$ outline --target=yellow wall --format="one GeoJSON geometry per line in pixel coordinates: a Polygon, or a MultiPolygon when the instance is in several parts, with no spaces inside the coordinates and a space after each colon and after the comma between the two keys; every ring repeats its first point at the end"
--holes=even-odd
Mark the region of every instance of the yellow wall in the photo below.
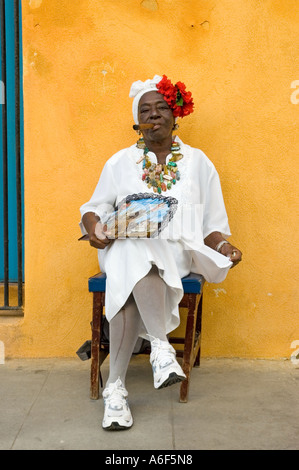
{"type": "Polygon", "coordinates": [[[23,0],[24,97],[25,117],[25,301],[24,318],[0,318],[0,340],[4,342],[7,357],[73,356],[77,348],[90,337],[91,297],[87,289],[87,278],[98,271],[96,252],[86,243],[79,243],[79,208],[91,195],[105,161],[116,151],[135,142],[136,136],[132,129],[131,100],[128,95],[131,82],[165,73],[174,81],[182,80],[193,93],[197,111],[180,122],[179,136],[190,145],[201,148],[215,164],[220,175],[232,232],[232,242],[243,250],[244,260],[221,285],[209,284],[205,289],[202,356],[265,357],[269,358],[290,357],[292,341],[299,340],[298,319],[298,249],[296,192],[297,188],[298,150],[296,144],[299,94],[291,99],[291,83],[298,78],[297,58],[298,0],[105,0],[23,0]]]}

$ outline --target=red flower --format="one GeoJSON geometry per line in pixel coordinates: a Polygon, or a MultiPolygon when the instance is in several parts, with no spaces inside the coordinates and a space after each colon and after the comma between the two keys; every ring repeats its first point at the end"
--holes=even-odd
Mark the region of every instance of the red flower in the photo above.
{"type": "Polygon", "coordinates": [[[162,94],[165,100],[169,106],[173,111],[173,115],[176,117],[183,117],[188,115],[193,112],[194,105],[191,93],[186,91],[186,87],[184,83],[178,81],[174,86],[171,82],[164,74],[162,80],[157,84],[158,92],[162,94]]]}
{"type": "Polygon", "coordinates": [[[173,113],[175,116],[182,117],[188,115],[193,112],[193,109],[194,105],[192,97],[191,92],[187,92],[185,84],[181,82],[177,82],[176,84],[177,92],[176,107],[175,105],[173,113]]]}
{"type": "Polygon", "coordinates": [[[163,77],[161,81],[156,85],[159,93],[163,94],[165,100],[172,109],[173,104],[174,106],[176,94],[176,90],[174,86],[169,79],[167,79],[166,75],[163,75],[163,77]]]}

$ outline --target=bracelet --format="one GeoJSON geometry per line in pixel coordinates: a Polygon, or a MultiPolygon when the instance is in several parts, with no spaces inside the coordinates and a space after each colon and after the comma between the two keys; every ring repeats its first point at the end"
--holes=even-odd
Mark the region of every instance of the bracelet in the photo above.
{"type": "Polygon", "coordinates": [[[216,245],[215,250],[220,253],[220,251],[223,245],[226,244],[231,244],[226,240],[222,240],[221,242],[216,245]]]}

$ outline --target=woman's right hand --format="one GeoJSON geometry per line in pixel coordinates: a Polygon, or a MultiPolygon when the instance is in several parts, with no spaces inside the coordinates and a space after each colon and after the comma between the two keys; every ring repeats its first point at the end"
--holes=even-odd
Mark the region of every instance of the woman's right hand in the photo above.
{"type": "Polygon", "coordinates": [[[99,249],[103,249],[107,247],[111,241],[111,240],[107,238],[105,229],[108,227],[102,225],[99,218],[95,213],[89,212],[84,215],[82,220],[85,228],[88,233],[89,237],[89,242],[92,247],[99,249]]]}
{"type": "Polygon", "coordinates": [[[107,238],[107,234],[106,229],[107,231],[107,226],[98,221],[96,224],[95,223],[93,229],[89,235],[89,242],[92,247],[99,249],[103,249],[110,244],[111,240],[107,238]]]}

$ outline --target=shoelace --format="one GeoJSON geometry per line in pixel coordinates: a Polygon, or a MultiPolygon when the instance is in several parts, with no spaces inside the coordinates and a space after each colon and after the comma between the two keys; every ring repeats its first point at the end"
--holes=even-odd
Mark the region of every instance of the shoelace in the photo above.
{"type": "Polygon", "coordinates": [[[125,388],[117,383],[110,384],[107,390],[103,392],[103,396],[108,405],[114,408],[115,407],[122,407],[123,403],[127,396],[127,392],[125,388]]]}
{"type": "Polygon", "coordinates": [[[151,363],[155,363],[157,360],[161,366],[167,365],[168,363],[173,362],[175,357],[175,353],[170,349],[172,345],[166,344],[168,343],[164,344],[160,342],[154,345],[151,354],[151,363]],[[160,354],[163,350],[163,356],[159,358],[160,354]]]}

